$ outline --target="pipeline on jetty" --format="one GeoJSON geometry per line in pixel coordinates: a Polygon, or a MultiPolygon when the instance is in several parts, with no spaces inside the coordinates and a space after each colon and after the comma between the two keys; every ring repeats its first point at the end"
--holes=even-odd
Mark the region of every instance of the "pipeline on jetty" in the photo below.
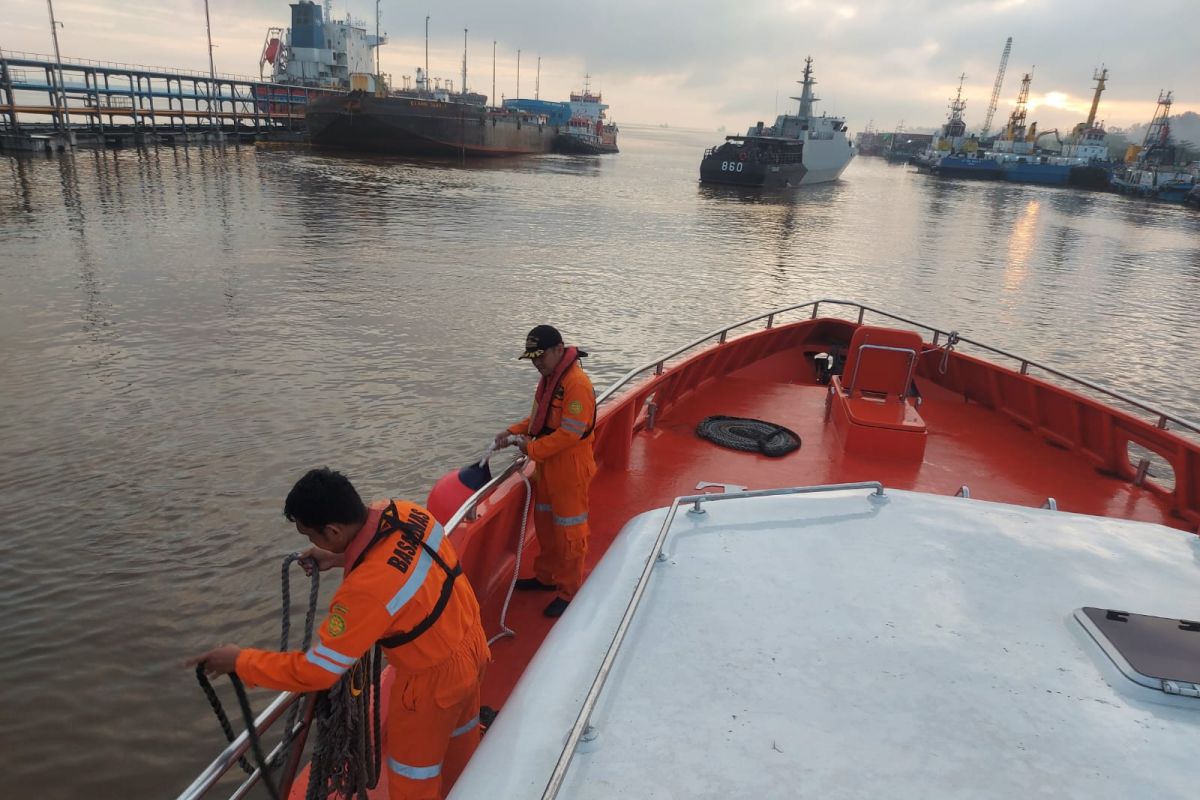
{"type": "Polygon", "coordinates": [[[53,151],[79,146],[111,146],[215,140],[230,137],[238,140],[297,139],[304,136],[304,112],[310,97],[340,91],[265,82],[250,77],[66,58],[60,60],[37,54],[0,51],[0,150],[53,151]]]}

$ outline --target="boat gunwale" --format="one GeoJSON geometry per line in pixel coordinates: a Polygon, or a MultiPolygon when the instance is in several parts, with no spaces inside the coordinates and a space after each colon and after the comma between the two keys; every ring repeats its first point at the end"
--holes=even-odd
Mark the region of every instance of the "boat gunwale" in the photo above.
{"type": "MultiPolygon", "coordinates": [[[[666,362],[717,339],[717,344],[724,344],[732,331],[763,320],[767,321],[766,329],[773,329],[777,315],[812,307],[811,319],[817,319],[821,304],[858,308],[857,324],[863,324],[866,311],[892,320],[916,326],[934,334],[933,345],[938,346],[941,337],[1017,361],[1020,365],[1019,375],[1027,376],[1030,367],[1102,394],[1157,417],[1156,428],[1167,431],[1170,424],[1200,435],[1200,424],[1168,412],[1149,403],[1067,372],[1048,367],[1040,363],[959,335],[956,331],[949,331],[855,301],[833,298],[821,299],[777,308],[771,311],[746,318],[713,331],[624,374],[598,396],[596,402],[598,407],[609,401],[641,375],[653,369],[656,377],[663,375],[666,362]]],[[[463,520],[472,521],[475,517],[479,503],[513,474],[527,466],[527,459],[521,456],[471,496],[444,526],[449,535],[463,520]]]]}

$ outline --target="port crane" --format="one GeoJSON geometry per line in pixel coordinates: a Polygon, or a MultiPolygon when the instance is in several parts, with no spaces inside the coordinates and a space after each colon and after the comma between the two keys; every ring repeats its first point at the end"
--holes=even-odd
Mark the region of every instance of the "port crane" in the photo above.
{"type": "Polygon", "coordinates": [[[997,107],[1009,56],[1011,51],[1012,37],[1009,36],[1003,50],[989,105],[981,132],[981,138],[987,137],[997,107]]]}

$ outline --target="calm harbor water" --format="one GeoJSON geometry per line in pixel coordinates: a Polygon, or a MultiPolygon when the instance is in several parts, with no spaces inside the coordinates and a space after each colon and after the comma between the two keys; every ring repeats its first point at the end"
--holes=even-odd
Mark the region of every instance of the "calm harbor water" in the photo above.
{"type": "Polygon", "coordinates": [[[525,414],[535,375],[517,356],[527,328],[547,320],[591,353],[589,368],[601,388],[630,368],[732,320],[810,298],[844,297],[895,311],[1118,388],[1190,418],[1200,418],[1197,296],[1200,292],[1200,216],[1190,209],[1051,188],[934,179],[876,159],[858,158],[839,182],[782,197],[700,188],[695,178],[702,149],[721,140],[719,134],[626,127],[615,158],[544,157],[468,165],[326,155],[305,150],[243,147],[82,152],[50,158],[0,160],[0,636],[1,760],[6,787],[23,797],[172,797],[222,746],[219,728],[181,658],[221,640],[268,646],[278,638],[279,558],[303,543],[279,513],[286,490],[307,467],[329,463],[350,475],[365,495],[423,498],[435,478],[480,451],[495,430],[525,414]]]}

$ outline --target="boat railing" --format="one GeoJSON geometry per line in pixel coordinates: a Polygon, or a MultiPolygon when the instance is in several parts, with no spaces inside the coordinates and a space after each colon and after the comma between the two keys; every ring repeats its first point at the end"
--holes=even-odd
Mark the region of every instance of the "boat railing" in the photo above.
{"type": "Polygon", "coordinates": [[[680,505],[693,504],[688,514],[707,514],[701,504],[730,500],[872,489],[869,497],[881,499],[885,497],[884,486],[878,481],[852,483],[680,496],[673,501],[661,526],[622,616],[568,736],[542,795],[542,800],[552,800],[558,796],[578,744],[589,728],[589,720],[644,596],[653,570],[660,560],[665,542],[680,505]]]}
{"type": "MultiPolygon", "coordinates": [[[[198,800],[203,797],[249,752],[251,745],[248,730],[243,730],[199,775],[185,790],[178,795],[177,800],[198,800]]],[[[293,749],[278,784],[281,789],[281,796],[285,796],[298,767],[308,728],[311,724],[311,713],[305,713],[296,723],[289,737],[285,737],[277,746],[266,755],[267,764],[271,764],[287,746],[290,737],[293,749]]],[[[293,705],[302,700],[304,695],[293,692],[282,692],[255,718],[254,727],[260,739],[293,705]]],[[[256,767],[229,796],[231,800],[240,800],[248,795],[251,789],[260,782],[262,775],[261,768],[256,767]]]]}
{"type": "MultiPolygon", "coordinates": [[[[1166,431],[1172,426],[1200,435],[1200,424],[1183,418],[1133,396],[998,348],[981,343],[933,325],[850,300],[826,298],[787,306],[743,319],[704,335],[668,353],[631,370],[619,378],[596,398],[598,406],[606,403],[639,378],[652,371],[655,376],[663,375],[667,362],[712,343],[724,344],[735,331],[766,321],[765,328],[773,328],[781,314],[811,309],[810,318],[817,319],[822,305],[843,307],[857,312],[857,323],[862,324],[867,313],[917,327],[932,334],[932,344],[936,347],[949,340],[953,333],[956,341],[1017,362],[1021,375],[1027,375],[1032,368],[1133,407],[1155,418],[1155,426],[1166,431]]],[[[525,467],[525,459],[519,458],[470,497],[445,527],[448,533],[464,520],[474,519],[480,502],[513,473],[525,467]]]]}

